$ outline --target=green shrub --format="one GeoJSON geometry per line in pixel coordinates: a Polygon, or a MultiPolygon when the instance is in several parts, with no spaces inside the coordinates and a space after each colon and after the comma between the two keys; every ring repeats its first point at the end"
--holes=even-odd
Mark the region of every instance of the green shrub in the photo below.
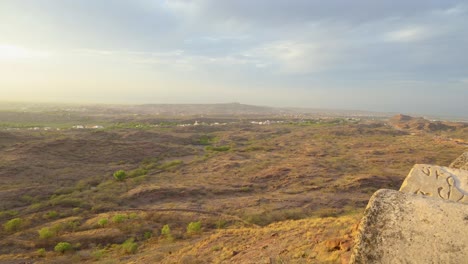
{"type": "Polygon", "coordinates": [[[41,248],[37,250],[36,253],[39,257],[45,257],[46,253],[46,252],[45,248],[41,248]]]}
{"type": "Polygon", "coordinates": [[[144,234],[144,238],[147,240],[151,238],[153,234],[152,233],[151,231],[146,231],[144,234]]]}
{"type": "Polygon", "coordinates": [[[117,181],[121,181],[125,180],[125,179],[127,176],[126,172],[123,170],[119,170],[115,172],[114,172],[113,176],[117,181]]]}
{"type": "Polygon", "coordinates": [[[43,239],[48,239],[53,237],[57,234],[54,231],[47,227],[43,227],[45,228],[41,228],[38,232],[40,238],[43,239]]]}
{"type": "Polygon", "coordinates": [[[166,240],[170,242],[172,242],[174,239],[173,234],[172,236],[171,230],[169,226],[169,224],[168,226],[167,224],[163,226],[161,230],[161,236],[166,240]]]}
{"type": "Polygon", "coordinates": [[[70,243],[66,242],[59,242],[54,248],[55,251],[59,253],[60,253],[64,254],[63,253],[72,249],[72,245],[70,243]]]}
{"type": "Polygon", "coordinates": [[[171,235],[171,231],[169,225],[166,224],[166,226],[165,224],[161,230],[161,235],[166,236],[166,237],[171,235]]]}
{"type": "Polygon", "coordinates": [[[4,224],[4,230],[8,232],[14,232],[19,231],[23,223],[22,219],[20,218],[15,218],[10,220],[4,224]]]}
{"type": "Polygon", "coordinates": [[[201,225],[202,227],[201,221],[196,221],[198,222],[190,222],[187,227],[187,233],[189,234],[193,234],[200,233],[201,231],[201,225]]]}
{"type": "Polygon", "coordinates": [[[138,244],[136,242],[135,243],[133,238],[129,238],[131,239],[126,240],[121,246],[123,253],[128,254],[135,254],[138,248],[138,244]]]}
{"type": "Polygon", "coordinates": [[[44,218],[49,219],[56,218],[58,215],[59,214],[55,211],[51,211],[47,212],[45,215],[44,213],[44,218]]]}
{"type": "Polygon", "coordinates": [[[101,227],[103,227],[107,225],[108,223],[108,219],[106,218],[102,218],[98,220],[98,225],[101,227]]]}
{"type": "Polygon", "coordinates": [[[128,217],[130,219],[138,219],[138,217],[139,217],[137,213],[133,212],[129,214],[128,217]]]}
{"type": "Polygon", "coordinates": [[[126,220],[127,220],[127,216],[122,214],[116,214],[118,215],[114,215],[112,218],[112,222],[115,223],[121,223],[126,220]]]}

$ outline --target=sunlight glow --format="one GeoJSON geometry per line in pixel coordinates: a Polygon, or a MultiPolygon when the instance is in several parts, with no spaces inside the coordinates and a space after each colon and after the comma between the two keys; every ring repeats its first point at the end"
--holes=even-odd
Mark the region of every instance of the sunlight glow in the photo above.
{"type": "Polygon", "coordinates": [[[50,54],[47,52],[40,52],[27,49],[22,47],[11,45],[0,45],[0,60],[9,60],[26,59],[31,58],[46,57],[50,54]]]}

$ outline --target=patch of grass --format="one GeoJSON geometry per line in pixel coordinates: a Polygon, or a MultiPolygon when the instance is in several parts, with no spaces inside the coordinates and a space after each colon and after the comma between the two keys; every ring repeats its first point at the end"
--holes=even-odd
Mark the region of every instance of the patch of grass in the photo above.
{"type": "Polygon", "coordinates": [[[58,217],[58,213],[55,211],[50,211],[48,212],[42,216],[46,219],[53,219],[58,217]]]}
{"type": "Polygon", "coordinates": [[[92,256],[95,260],[99,260],[105,256],[107,252],[105,249],[98,249],[94,250],[91,254],[92,256]]]}
{"type": "Polygon", "coordinates": [[[128,177],[131,178],[133,178],[146,175],[148,172],[148,170],[144,168],[138,168],[134,170],[133,170],[128,173],[128,177]]]}
{"type": "Polygon", "coordinates": [[[78,207],[83,207],[83,202],[81,199],[77,198],[70,197],[69,195],[57,195],[59,196],[53,195],[50,200],[50,204],[53,206],[59,206],[75,208],[78,207]]]}
{"type": "Polygon", "coordinates": [[[116,214],[118,215],[114,215],[112,218],[112,222],[115,223],[121,223],[127,220],[128,218],[128,216],[123,214],[116,214]]]}
{"type": "Polygon", "coordinates": [[[6,211],[1,211],[0,214],[0,219],[10,218],[18,215],[18,211],[14,210],[10,210],[6,211]]]}
{"type": "Polygon", "coordinates": [[[98,220],[98,225],[101,227],[105,227],[108,223],[108,219],[106,218],[102,218],[98,220]]]}
{"type": "Polygon", "coordinates": [[[226,227],[227,226],[227,222],[226,221],[221,219],[221,220],[216,221],[216,228],[218,229],[222,229],[226,227]]]}
{"type": "Polygon", "coordinates": [[[182,164],[183,164],[183,161],[181,160],[172,160],[174,161],[170,161],[162,164],[157,167],[160,169],[166,170],[172,168],[173,168],[182,164]]]}
{"type": "Polygon", "coordinates": [[[213,246],[211,249],[211,250],[216,252],[221,250],[223,248],[221,246],[217,245],[218,246],[213,246]]]}
{"type": "Polygon", "coordinates": [[[209,146],[205,147],[205,150],[210,151],[223,152],[228,151],[232,148],[229,146],[209,146]]]}
{"type": "Polygon", "coordinates": [[[196,139],[195,139],[193,144],[196,145],[210,145],[216,141],[216,138],[212,136],[208,135],[203,135],[196,139]]]}

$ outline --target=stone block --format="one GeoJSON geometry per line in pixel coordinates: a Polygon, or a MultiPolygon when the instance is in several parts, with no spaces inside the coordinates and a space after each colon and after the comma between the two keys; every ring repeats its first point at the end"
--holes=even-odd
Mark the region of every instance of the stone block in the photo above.
{"type": "Polygon", "coordinates": [[[460,156],[453,162],[451,163],[449,167],[454,168],[466,170],[468,170],[468,152],[465,152],[460,156]]]}
{"type": "Polygon", "coordinates": [[[412,169],[402,184],[400,190],[402,192],[425,195],[447,200],[449,200],[468,204],[468,171],[446,167],[423,164],[417,164],[412,169]]]}
{"type": "Polygon", "coordinates": [[[452,264],[468,263],[468,205],[460,203],[424,196],[390,190],[379,190],[371,198],[359,227],[359,232],[357,236],[350,263],[360,263],[364,264],[371,263],[387,264],[410,263],[437,263],[452,264]]]}

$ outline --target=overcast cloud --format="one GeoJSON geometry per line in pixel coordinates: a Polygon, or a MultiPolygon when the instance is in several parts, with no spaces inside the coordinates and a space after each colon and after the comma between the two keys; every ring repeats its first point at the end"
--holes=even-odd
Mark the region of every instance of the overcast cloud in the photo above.
{"type": "Polygon", "coordinates": [[[4,73],[0,78],[0,91],[4,100],[77,101],[144,103],[195,103],[236,102],[266,105],[354,109],[429,114],[468,116],[468,3],[464,1],[399,0],[395,1],[358,0],[351,1],[277,0],[236,0],[230,1],[208,0],[173,0],[167,1],[145,0],[77,0],[1,0],[0,5],[0,70],[4,73]]]}

